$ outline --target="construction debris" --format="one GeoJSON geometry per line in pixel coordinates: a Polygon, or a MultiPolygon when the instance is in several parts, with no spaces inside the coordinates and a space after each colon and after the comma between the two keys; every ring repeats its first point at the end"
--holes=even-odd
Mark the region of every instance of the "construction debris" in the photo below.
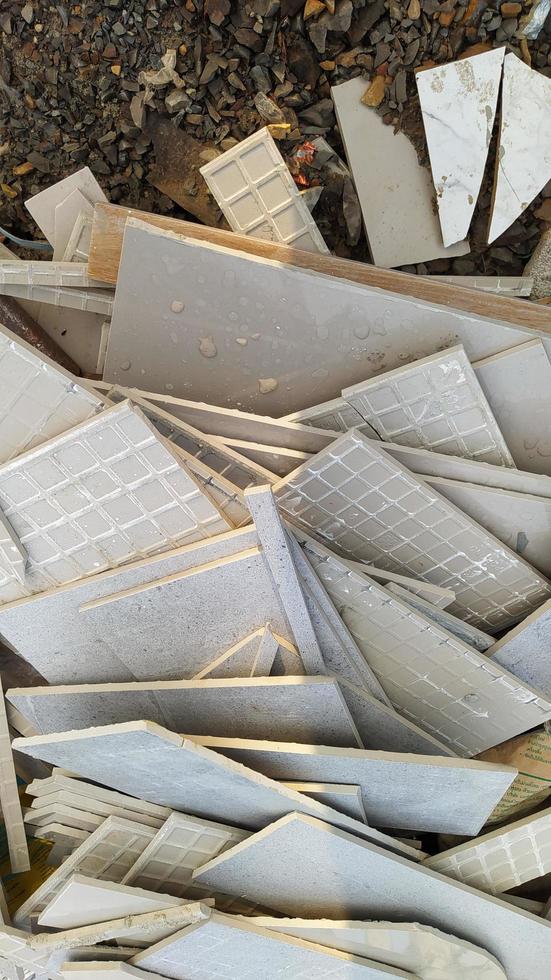
{"type": "MultiPolygon", "coordinates": [[[[0,288],[10,299],[49,310],[51,331],[74,313],[102,318],[92,347],[70,340],[96,367],[59,365],[54,343],[46,355],[39,325],[24,338],[0,325],[0,630],[4,684],[0,796],[9,852],[2,870],[7,902],[0,931],[0,976],[75,980],[206,979],[222,968],[227,979],[339,975],[364,980],[518,980],[546,976],[551,949],[546,887],[551,848],[548,772],[551,678],[547,664],[551,615],[551,477],[547,431],[551,374],[548,310],[513,297],[526,283],[483,283],[478,290],[338,260],[330,254],[300,189],[318,195],[312,172],[356,182],[366,224],[381,248],[443,247],[435,212],[426,210],[428,238],[413,207],[398,237],[378,226],[350,154],[351,173],[323,138],[297,142],[289,170],[266,127],[209,159],[201,169],[234,232],[119,208],[104,201],[86,168],[30,201],[54,247],[51,260],[0,258],[0,288]]],[[[305,22],[320,48],[352,21],[351,4],[309,4],[305,22]]],[[[175,48],[158,69],[140,75],[148,111],[159,89],[187,93],[175,48]]],[[[439,216],[450,237],[467,232],[474,208],[451,199],[439,216]]],[[[491,120],[485,120],[470,174],[452,153],[475,198],[481,182],[491,120]]],[[[493,83],[500,73],[500,55],[490,51],[453,68],[456,80],[491,61],[493,83]]],[[[269,125],[285,125],[265,92],[257,107],[269,125]]],[[[358,99],[355,106],[391,139],[403,141],[358,99]]],[[[237,44],[255,52],[260,34],[242,25],[237,44]]],[[[224,5],[208,4],[212,29],[226,17],[224,5]]],[[[222,67],[212,56],[201,67],[208,80],[222,67]]],[[[433,67],[423,77],[446,84],[446,70],[433,67]]],[[[348,230],[352,238],[358,213],[351,195],[348,230]]],[[[424,188],[431,178],[414,160],[424,188]]]]}

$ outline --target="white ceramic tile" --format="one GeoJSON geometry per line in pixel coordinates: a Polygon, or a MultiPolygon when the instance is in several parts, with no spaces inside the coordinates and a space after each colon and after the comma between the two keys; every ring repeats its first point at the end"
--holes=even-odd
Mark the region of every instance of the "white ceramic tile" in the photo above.
{"type": "Polygon", "coordinates": [[[366,78],[358,77],[331,88],[339,127],[361,206],[366,233],[374,264],[383,267],[390,267],[465,254],[469,251],[468,241],[458,242],[447,249],[444,245],[437,216],[433,205],[434,191],[429,171],[419,164],[415,148],[404,133],[394,133],[392,126],[386,126],[377,111],[360,102],[370,83],[366,78]]]}
{"type": "Polygon", "coordinates": [[[436,929],[416,923],[405,923],[317,919],[287,919],[259,916],[253,920],[255,925],[360,956],[364,956],[392,966],[410,970],[421,980],[506,980],[505,973],[495,958],[484,950],[453,935],[443,933],[436,929]]]}
{"type": "Polygon", "coordinates": [[[212,405],[173,397],[167,394],[158,394],[129,388],[117,387],[126,397],[133,399],[137,396],[155,405],[159,405],[169,413],[203,432],[224,439],[230,438],[307,452],[315,452],[327,445],[339,433],[328,431],[326,427],[318,428],[313,425],[303,425],[299,423],[212,405]]]}
{"type": "Polygon", "coordinates": [[[32,836],[50,841],[55,845],[65,848],[66,851],[71,851],[89,837],[89,832],[78,828],[68,827],[60,823],[52,823],[38,827],[30,827],[29,832],[32,836]]]}
{"type": "Polygon", "coordinates": [[[0,506],[28,553],[29,565],[23,594],[31,594],[123,563],[150,552],[166,550],[180,543],[210,536],[225,530],[228,523],[163,443],[138,409],[124,403],[107,411],[0,467],[0,506]]]}
{"type": "Polygon", "coordinates": [[[453,457],[421,449],[416,449],[383,442],[381,446],[391,457],[413,472],[423,477],[428,476],[440,477],[522,493],[530,493],[536,496],[551,497],[551,477],[510,468],[453,457]]]}
{"type": "Polygon", "coordinates": [[[241,440],[229,438],[223,440],[225,446],[234,450],[242,457],[253,461],[264,467],[277,476],[285,476],[308,459],[311,454],[297,450],[287,449],[241,440]]]}
{"type": "MultiPolygon", "coordinates": [[[[352,954],[344,954],[335,950],[256,926],[253,921],[212,912],[208,920],[191,927],[186,928],[131,959],[140,969],[151,970],[174,980],[204,980],[207,976],[223,980],[271,980],[278,977],[301,978],[325,977],[329,980],[411,980],[417,980],[412,973],[383,965],[352,954]]],[[[88,976],[83,980],[102,980],[88,976]]]]}
{"type": "Polygon", "coordinates": [[[551,81],[538,71],[532,69],[513,53],[508,53],[504,59],[501,105],[501,121],[490,223],[488,233],[488,243],[492,242],[510,227],[536,197],[551,177],[551,81]]]}
{"type": "Polygon", "coordinates": [[[274,486],[274,495],[283,513],[306,530],[311,531],[351,557],[371,561],[392,571],[418,576],[440,586],[452,588],[457,595],[450,611],[476,626],[492,632],[505,627],[536,607],[549,597],[551,585],[526,563],[393,459],[374,442],[355,432],[345,434],[289,477],[274,486]]]}
{"type": "Polygon", "coordinates": [[[517,774],[513,767],[468,760],[404,753],[382,752],[378,750],[348,749],[312,745],[304,746],[283,742],[206,737],[196,739],[200,743],[274,779],[284,782],[291,780],[323,781],[327,783],[359,784],[368,822],[379,827],[385,826],[418,831],[472,835],[477,834],[517,774]]]}
{"type": "Polygon", "coordinates": [[[343,395],[379,435],[381,439],[454,456],[470,458],[500,465],[513,466],[513,459],[475,374],[462,347],[456,346],[344,390],[343,395]]]}
{"type": "Polygon", "coordinates": [[[484,891],[494,894],[506,891],[551,872],[551,809],[545,809],[460,845],[444,851],[425,860],[425,865],[446,875],[484,891]]]}
{"type": "Polygon", "coordinates": [[[179,732],[261,738],[269,735],[290,741],[303,742],[322,741],[326,744],[362,746],[362,742],[337,679],[321,675],[309,677],[259,677],[155,682],[151,681],[114,684],[32,687],[10,690],[8,697],[26,716],[32,718],[41,733],[68,731],[100,725],[108,725],[145,718],[179,732]]]}
{"type": "Polygon", "coordinates": [[[65,775],[59,770],[54,770],[52,776],[45,779],[36,779],[26,787],[26,794],[40,800],[56,792],[70,793],[89,800],[89,807],[95,812],[101,812],[93,809],[96,804],[102,803],[108,806],[117,806],[134,811],[138,814],[158,819],[161,823],[169,817],[171,811],[167,808],[128,795],[117,793],[113,791],[77,778],[65,775]]]}
{"type": "Polygon", "coordinates": [[[469,288],[501,295],[530,297],[533,285],[533,279],[528,275],[518,277],[500,276],[440,276],[429,276],[440,282],[465,288],[469,288]]]}
{"type": "Polygon", "coordinates": [[[549,652],[551,641],[551,601],[548,601],[498,640],[487,652],[492,661],[501,665],[526,682],[532,684],[551,697],[551,666],[549,652]]]}
{"type": "Polygon", "coordinates": [[[26,871],[30,868],[30,863],[16,775],[11,748],[11,741],[6,712],[2,684],[0,678],[0,802],[7,839],[9,851],[11,871],[15,873],[26,871]]]}
{"type": "Polygon", "coordinates": [[[389,581],[387,587],[388,591],[395,595],[409,606],[415,609],[427,618],[436,623],[468,645],[483,653],[494,643],[494,638],[480,630],[473,627],[421,597],[398,584],[389,581]]]}
{"type": "MultiPolygon", "coordinates": [[[[127,219],[105,374],[106,381],[273,416],[286,415],[340,396],[341,389],[455,343],[462,343],[471,362],[534,338],[534,332],[526,327],[514,327],[403,295],[270,260],[161,231],[136,219],[127,219]],[[153,319],[160,324],[154,335],[149,327],[153,319]],[[145,264],[155,281],[142,275],[145,264]],[[203,356],[216,348],[216,357],[203,356]],[[236,342],[247,337],[246,347],[236,342]],[[229,321],[228,310],[237,317],[229,321]]],[[[551,343],[543,332],[539,332],[547,349],[551,343]]]]}
{"type": "MultiPolygon", "coordinates": [[[[137,810],[96,799],[92,796],[86,796],[79,793],[63,790],[54,790],[53,792],[40,795],[33,800],[31,810],[36,815],[40,815],[44,812],[57,807],[71,808],[76,814],[84,811],[85,817],[89,819],[93,814],[103,819],[112,814],[126,820],[133,820],[159,830],[169,813],[162,816],[154,815],[137,810]]],[[[60,823],[68,823],[67,819],[59,819],[60,823]]]]}
{"type": "Polygon", "coordinates": [[[55,244],[55,209],[74,189],[79,189],[91,204],[108,201],[91,171],[87,166],[65,178],[49,186],[49,187],[25,201],[25,206],[51,244],[55,244]]]}
{"type": "Polygon", "coordinates": [[[14,916],[14,923],[23,926],[27,924],[31,914],[41,912],[73,873],[79,873],[93,877],[119,882],[156,833],[154,829],[113,817],[109,817],[81,844],[49,878],[44,881],[18,909],[14,916]]]}
{"type": "Polygon", "coordinates": [[[79,424],[100,411],[105,405],[105,398],[97,394],[62,368],[8,331],[0,327],[0,462],[4,462],[79,424]]]}
{"type": "Polygon", "coordinates": [[[536,569],[547,577],[551,576],[551,499],[522,493],[482,486],[436,477],[425,477],[427,484],[492,534],[510,549],[520,555],[536,569]]]}
{"type": "Polygon", "coordinates": [[[473,366],[477,378],[486,396],[517,466],[530,472],[551,475],[551,438],[548,432],[548,421],[551,411],[551,365],[545,348],[540,340],[535,340],[477,362],[473,366]]]}
{"type": "MultiPolygon", "coordinates": [[[[197,743],[146,721],[142,721],[32,738],[14,740],[14,750],[78,770],[87,777],[171,807],[179,811],[253,830],[291,811],[312,814],[351,831],[364,839],[369,839],[415,860],[420,858],[414,848],[329,807],[292,790],[197,743]]],[[[91,873],[85,868],[70,868],[85,874],[91,873]]],[[[115,819],[110,817],[102,826],[115,819]]]]}
{"type": "Polygon", "coordinates": [[[90,289],[70,287],[40,285],[24,285],[2,284],[0,288],[0,295],[7,295],[53,306],[99,314],[109,317],[112,313],[114,297],[113,291],[105,289],[90,289]]]}
{"type": "Polygon", "coordinates": [[[76,221],[72,232],[68,240],[66,248],[63,257],[63,262],[87,262],[89,257],[92,227],[92,217],[81,211],[76,221]]]}
{"type": "Polygon", "coordinates": [[[274,909],[288,915],[303,915],[307,908],[309,917],[415,921],[425,922],[445,932],[460,933],[461,938],[490,951],[501,964],[508,980],[546,976],[551,948],[551,924],[508,903],[456,882],[423,866],[402,859],[310,817],[289,814],[220,856],[195,873],[194,880],[210,887],[242,895],[253,901],[268,901],[274,909]]]}
{"type": "Polygon", "coordinates": [[[59,971],[63,980],[156,980],[156,974],[134,968],[126,963],[115,961],[99,962],[91,961],[89,962],[66,962],[61,964],[59,971]]]}
{"type": "Polygon", "coordinates": [[[95,287],[105,289],[107,284],[89,276],[86,263],[49,262],[38,260],[25,261],[0,259],[0,284],[30,286],[71,287],[87,288],[95,287]]]}
{"type": "Polygon", "coordinates": [[[257,238],[280,242],[302,250],[328,253],[328,249],[268,129],[264,128],[241,141],[237,145],[200,168],[201,173],[232,229],[239,233],[257,238]]]}
{"type": "Polygon", "coordinates": [[[22,586],[24,585],[25,571],[28,559],[27,553],[10,524],[0,510],[0,565],[5,569],[6,577],[14,576],[22,586]]]}
{"type": "Polygon", "coordinates": [[[505,47],[496,49],[422,71],[415,74],[444,244],[450,245],[466,237],[476,205],[484,173],[497,105],[505,47]]]}
{"type": "Polygon", "coordinates": [[[15,966],[24,970],[26,978],[39,977],[50,977],[49,964],[49,954],[32,949],[30,945],[30,936],[22,930],[2,924],[0,928],[0,956],[15,966]]]}
{"type": "Polygon", "coordinates": [[[67,826],[85,830],[91,833],[95,831],[105,819],[105,817],[57,803],[39,809],[27,808],[24,812],[25,825],[32,825],[38,828],[55,822],[59,822],[67,826]]]}
{"type": "Polygon", "coordinates": [[[56,205],[54,213],[54,246],[53,261],[63,261],[66,249],[78,218],[82,212],[93,218],[93,206],[77,187],[62,201],[56,205]]]}
{"type": "Polygon", "coordinates": [[[93,683],[98,682],[193,677],[225,649],[268,622],[276,633],[289,641],[293,638],[259,548],[256,530],[249,526],[129,564],[0,609],[0,634],[51,683],[93,683]],[[236,606],[235,595],[248,596],[247,601],[236,606]],[[213,621],[212,611],[215,607],[218,613],[213,621]],[[36,643],[36,635],[41,635],[41,644],[36,643]]]}
{"type": "Polygon", "coordinates": [[[207,890],[192,885],[192,872],[213,857],[247,838],[250,833],[233,827],[181,813],[173,813],[123,878],[122,884],[179,897],[201,898],[207,896],[207,890]]]}
{"type": "Polygon", "coordinates": [[[312,674],[325,672],[325,666],[319,643],[306,604],[299,577],[297,573],[281,519],[270,486],[248,488],[244,495],[256,528],[264,555],[278,591],[298,649],[307,670],[312,674]]]}
{"type": "Polygon", "coordinates": [[[328,429],[337,432],[347,431],[351,428],[360,427],[365,424],[365,420],[344,398],[340,397],[282,417],[282,421],[292,422],[324,429],[328,429]]]}
{"type": "Polygon", "coordinates": [[[184,904],[179,898],[166,894],[162,894],[119,883],[95,879],[74,873],[65,883],[40,914],[38,922],[41,927],[57,929],[71,929],[130,915],[150,912],[184,904]]]}
{"type": "Polygon", "coordinates": [[[346,565],[329,551],[312,545],[305,550],[309,560],[371,668],[375,673],[395,708],[463,756],[474,755],[532,727],[551,717],[551,702],[538,691],[530,688],[435,623],[413,609],[367,577],[349,570],[346,565]]]}

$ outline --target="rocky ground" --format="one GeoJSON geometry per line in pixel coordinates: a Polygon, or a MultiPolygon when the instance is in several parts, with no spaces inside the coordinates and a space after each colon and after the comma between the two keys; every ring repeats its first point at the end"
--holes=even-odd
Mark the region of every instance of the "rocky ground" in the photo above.
{"type": "MultiPolygon", "coordinates": [[[[340,255],[368,259],[352,185],[338,166],[312,151],[311,142],[322,136],[344,157],[330,95],[330,86],[358,74],[365,77],[369,98],[389,125],[404,129],[424,157],[424,136],[415,91],[414,68],[448,62],[466,53],[504,44],[542,73],[551,76],[551,27],[547,23],[536,41],[520,40],[519,31],[526,9],[519,1],[490,4],[482,0],[272,0],[85,0],[71,5],[33,0],[0,0],[0,225],[28,238],[39,235],[22,201],[49,184],[88,163],[113,202],[219,224],[221,220],[196,169],[218,149],[227,149],[262,125],[270,124],[301,188],[318,185],[323,188],[314,215],[331,249],[340,255]]],[[[551,216],[551,186],[490,249],[484,245],[491,186],[491,161],[471,234],[474,252],[451,263],[441,259],[416,271],[515,275],[520,273],[551,216]]]]}

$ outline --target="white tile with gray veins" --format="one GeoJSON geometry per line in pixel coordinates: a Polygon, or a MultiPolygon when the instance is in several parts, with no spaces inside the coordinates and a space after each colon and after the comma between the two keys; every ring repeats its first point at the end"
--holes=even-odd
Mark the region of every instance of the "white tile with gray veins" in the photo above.
{"type": "Polygon", "coordinates": [[[486,398],[462,346],[459,345],[343,390],[343,396],[383,440],[431,450],[438,453],[467,458],[505,466],[514,466],[513,459],[486,398]]]}
{"type": "Polygon", "coordinates": [[[353,430],[345,434],[288,477],[274,486],[274,495],[281,510],[289,519],[351,557],[376,563],[380,568],[416,576],[438,585],[453,589],[457,599],[448,609],[462,619],[490,632],[503,628],[540,605],[551,593],[551,584],[525,562],[391,457],[372,440],[353,430]]]}
{"type": "Polygon", "coordinates": [[[517,466],[530,472],[551,475],[551,437],[549,431],[549,419],[551,415],[551,363],[541,339],[535,339],[526,343],[473,363],[476,376],[486,396],[517,466]]]}
{"type": "MultiPolygon", "coordinates": [[[[346,954],[331,948],[256,926],[254,919],[231,916],[213,910],[207,920],[182,930],[133,957],[131,962],[140,969],[153,971],[173,980],[204,980],[209,977],[225,980],[274,980],[278,978],[299,978],[347,980],[419,980],[412,973],[375,962],[354,954],[346,954]]],[[[66,975],[64,980],[73,980],[73,976],[66,975]]],[[[84,980],[94,980],[89,975],[84,980]]]]}
{"type": "Polygon", "coordinates": [[[351,783],[356,782],[360,785],[368,823],[380,827],[394,827],[419,831],[470,835],[477,834],[516,776],[517,770],[512,767],[479,761],[362,749],[343,749],[332,747],[278,742],[220,738],[206,736],[196,739],[200,743],[274,779],[282,781],[299,780],[351,783]]]}
{"type": "MultiPolygon", "coordinates": [[[[70,582],[146,555],[217,534],[227,529],[229,525],[139,410],[123,402],[0,467],[0,506],[28,554],[28,571],[17,598],[70,582]]],[[[7,601],[14,597],[8,587],[7,594],[0,593],[0,599],[7,601]]]]}
{"type": "Polygon", "coordinates": [[[251,830],[255,830],[292,811],[313,815],[352,832],[361,838],[374,841],[414,860],[419,860],[419,854],[412,847],[260,774],[203,746],[189,738],[178,735],[150,722],[141,721],[15,740],[14,749],[32,757],[42,758],[117,789],[184,812],[251,830]]]}
{"type": "Polygon", "coordinates": [[[360,956],[364,956],[404,969],[410,970],[421,980],[507,980],[504,971],[495,958],[482,948],[428,926],[412,923],[317,919],[286,919],[258,916],[253,921],[256,925],[360,956]]]}
{"type": "Polygon", "coordinates": [[[502,629],[533,610],[551,595],[551,584],[514,553],[396,461],[376,443],[353,431],[345,434],[273,488],[278,505],[287,518],[347,555],[399,573],[409,574],[453,590],[457,598],[448,611],[490,633],[502,629]]]}
{"type": "Polygon", "coordinates": [[[547,808],[514,822],[426,859],[424,865],[490,894],[498,894],[545,875],[551,872],[551,809],[547,808]]]}
{"type": "Polygon", "coordinates": [[[505,48],[502,47],[447,64],[417,72],[416,79],[444,244],[448,246],[467,236],[483,178],[492,132],[498,99],[505,48]]]}
{"type": "Polygon", "coordinates": [[[492,207],[487,241],[491,243],[510,227],[540,192],[551,177],[551,81],[538,71],[532,69],[513,53],[508,53],[504,60],[501,106],[501,125],[496,160],[496,167],[492,207]]]}
{"type": "Polygon", "coordinates": [[[443,628],[412,608],[365,575],[350,570],[345,563],[327,549],[312,544],[306,548],[307,557],[357,644],[396,709],[462,756],[471,756],[526,730],[551,717],[551,701],[537,689],[533,689],[443,628]]]}
{"type": "Polygon", "coordinates": [[[273,737],[301,743],[307,742],[360,747],[362,743],[336,678],[324,676],[307,677],[269,677],[180,681],[138,682],[114,684],[33,687],[13,689],[8,693],[9,700],[44,733],[66,731],[147,718],[172,730],[192,734],[233,735],[254,738],[273,737]]]}
{"type": "Polygon", "coordinates": [[[457,882],[423,866],[403,859],[311,817],[289,814],[215,859],[193,875],[196,882],[269,905],[286,915],[301,916],[306,908],[310,917],[418,921],[453,934],[460,932],[461,938],[481,947],[497,958],[509,980],[525,980],[529,977],[547,977],[551,952],[551,923],[499,899],[457,882]]]}

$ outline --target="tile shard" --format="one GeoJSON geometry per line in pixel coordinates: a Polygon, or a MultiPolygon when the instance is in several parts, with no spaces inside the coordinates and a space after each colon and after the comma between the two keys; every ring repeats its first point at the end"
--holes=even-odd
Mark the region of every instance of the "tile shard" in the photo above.
{"type": "Polygon", "coordinates": [[[433,209],[434,192],[430,175],[419,163],[413,145],[405,134],[394,134],[391,126],[386,126],[376,111],[362,104],[361,99],[365,89],[365,80],[359,77],[332,88],[331,92],[349,164],[352,171],[362,211],[365,228],[374,264],[385,268],[463,255],[469,252],[468,241],[459,241],[447,248],[443,243],[438,219],[433,209]]]}
{"type": "Polygon", "coordinates": [[[479,193],[486,163],[497,105],[505,48],[501,47],[450,63],[416,72],[416,79],[436,195],[444,245],[449,246],[467,236],[479,193]]]}
{"type": "Polygon", "coordinates": [[[488,235],[488,243],[495,241],[521,215],[551,178],[551,80],[529,67],[513,53],[508,53],[504,59],[501,109],[501,120],[492,206],[488,235]]]}

